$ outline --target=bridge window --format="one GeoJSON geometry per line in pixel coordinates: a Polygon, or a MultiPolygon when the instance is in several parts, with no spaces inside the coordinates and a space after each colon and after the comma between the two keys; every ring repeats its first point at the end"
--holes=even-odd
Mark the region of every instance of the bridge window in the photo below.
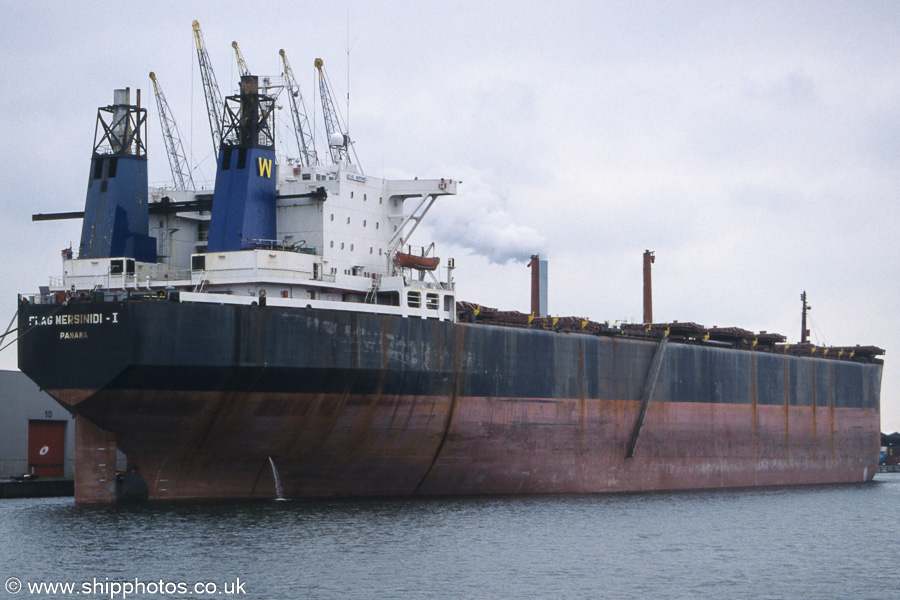
{"type": "Polygon", "coordinates": [[[416,291],[408,291],[407,303],[410,308],[419,308],[421,305],[421,296],[420,292],[416,291]]]}
{"type": "Polygon", "coordinates": [[[438,294],[434,293],[428,293],[426,296],[426,308],[436,310],[439,308],[439,303],[438,294]]]}

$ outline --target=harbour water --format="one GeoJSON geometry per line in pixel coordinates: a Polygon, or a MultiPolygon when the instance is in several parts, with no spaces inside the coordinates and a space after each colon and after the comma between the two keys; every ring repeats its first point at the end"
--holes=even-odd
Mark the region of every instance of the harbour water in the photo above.
{"type": "Polygon", "coordinates": [[[684,598],[827,598],[882,599],[900,591],[900,474],[887,473],[866,484],[618,495],[396,499],[76,506],[70,498],[0,500],[0,580],[7,584],[2,594],[12,598],[230,598],[684,598]],[[36,584],[64,582],[75,584],[76,594],[34,592],[36,584]],[[142,585],[127,593],[125,584],[142,585]]]}

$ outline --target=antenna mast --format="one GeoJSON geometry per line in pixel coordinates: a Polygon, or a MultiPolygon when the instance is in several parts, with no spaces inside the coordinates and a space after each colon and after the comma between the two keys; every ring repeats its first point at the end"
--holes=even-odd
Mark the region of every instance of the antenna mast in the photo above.
{"type": "Polygon", "coordinates": [[[347,9],[347,45],[346,49],[347,53],[347,76],[346,109],[346,123],[347,131],[349,131],[350,107],[350,50],[351,46],[350,39],[350,8],[348,2],[347,9]]]}
{"type": "Polygon", "coordinates": [[[801,294],[802,308],[801,337],[801,343],[804,344],[808,342],[808,337],[810,332],[807,328],[807,314],[811,307],[807,303],[807,295],[805,291],[801,294]]]}

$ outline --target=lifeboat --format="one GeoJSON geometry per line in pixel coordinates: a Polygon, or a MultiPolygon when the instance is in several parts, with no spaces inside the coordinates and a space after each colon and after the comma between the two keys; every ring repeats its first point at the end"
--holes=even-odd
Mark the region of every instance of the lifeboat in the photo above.
{"type": "Polygon", "coordinates": [[[436,269],[440,262],[440,257],[434,257],[419,256],[401,252],[397,252],[394,257],[393,261],[395,266],[405,268],[411,268],[419,270],[425,270],[432,271],[436,269]]]}

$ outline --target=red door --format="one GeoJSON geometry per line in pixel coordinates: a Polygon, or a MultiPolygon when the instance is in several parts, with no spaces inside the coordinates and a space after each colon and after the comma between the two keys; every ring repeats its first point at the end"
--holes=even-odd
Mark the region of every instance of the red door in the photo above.
{"type": "Polygon", "coordinates": [[[28,453],[29,473],[33,473],[43,477],[64,477],[64,449],[66,421],[29,420],[28,445],[28,453]]]}

